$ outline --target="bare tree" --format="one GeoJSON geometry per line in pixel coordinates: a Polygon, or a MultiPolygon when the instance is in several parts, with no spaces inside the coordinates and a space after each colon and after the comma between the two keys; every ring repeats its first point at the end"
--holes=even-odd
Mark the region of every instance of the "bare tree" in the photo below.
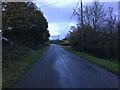
{"type": "Polygon", "coordinates": [[[113,15],[113,8],[111,7],[109,7],[107,18],[106,19],[107,23],[106,27],[107,25],[106,31],[107,29],[107,33],[112,33],[113,32],[115,28],[116,16],[117,15],[113,15]]]}
{"type": "Polygon", "coordinates": [[[103,24],[101,23],[105,22],[105,18],[106,14],[103,8],[104,3],[103,5],[103,3],[95,2],[93,3],[91,4],[93,5],[90,5],[84,6],[83,11],[83,17],[82,17],[81,12],[81,8],[78,8],[78,12],[77,10],[76,14],[78,18],[78,21],[81,25],[82,21],[81,23],[81,18],[84,18],[83,19],[83,24],[86,24],[91,26],[95,29],[93,30],[98,30],[100,26],[101,27],[103,24]]]}

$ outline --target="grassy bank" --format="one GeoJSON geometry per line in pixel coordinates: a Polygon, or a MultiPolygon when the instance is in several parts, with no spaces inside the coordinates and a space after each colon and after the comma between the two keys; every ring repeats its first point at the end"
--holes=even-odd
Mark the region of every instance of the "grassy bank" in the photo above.
{"type": "Polygon", "coordinates": [[[70,46],[62,46],[63,48],[81,57],[82,58],[83,58],[95,64],[100,66],[100,67],[104,68],[109,71],[114,72],[112,73],[119,74],[120,76],[120,73],[118,69],[118,66],[120,68],[119,64],[120,66],[120,62],[116,61],[118,62],[111,61],[104,59],[98,58],[89,54],[80,52],[78,51],[73,50],[70,46]]]}
{"type": "Polygon", "coordinates": [[[3,75],[2,80],[3,78],[2,82],[3,88],[13,87],[17,81],[19,81],[26,71],[33,66],[34,63],[38,60],[39,60],[39,59],[48,48],[49,47],[46,47],[42,48],[38,50],[32,50],[28,52],[28,54],[17,60],[16,59],[14,63],[11,63],[6,66],[4,66],[2,70],[3,70],[2,77],[3,75]]]}

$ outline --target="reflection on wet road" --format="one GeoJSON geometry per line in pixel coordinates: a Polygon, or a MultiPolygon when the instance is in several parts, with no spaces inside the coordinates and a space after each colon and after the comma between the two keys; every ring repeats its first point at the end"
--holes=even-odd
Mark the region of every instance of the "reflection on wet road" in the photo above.
{"type": "Polygon", "coordinates": [[[50,48],[38,62],[28,71],[20,81],[16,84],[15,88],[117,88],[118,86],[118,76],[115,75],[110,72],[107,71],[85,60],[84,60],[77,56],[70,53],[62,48],[58,45],[52,44],[50,48]]]}

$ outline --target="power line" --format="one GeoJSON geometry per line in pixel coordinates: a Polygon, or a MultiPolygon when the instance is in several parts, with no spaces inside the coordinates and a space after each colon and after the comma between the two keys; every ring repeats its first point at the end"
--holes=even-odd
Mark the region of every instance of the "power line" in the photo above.
{"type": "MultiPolygon", "coordinates": [[[[77,3],[73,13],[72,14],[64,30],[62,33],[64,33],[67,30],[68,26],[73,16],[74,16],[74,13],[76,10],[79,4],[79,1],[77,3]]],[[[59,1],[51,4],[53,4],[45,5],[45,6],[42,6],[40,8],[43,8],[43,7],[49,7],[49,6],[52,6],[60,3],[63,2],[63,0],[62,1],[59,1]]],[[[65,1],[65,0],[64,0],[65,1]]]]}
{"type": "Polygon", "coordinates": [[[68,26],[71,21],[71,20],[74,15],[74,13],[75,13],[77,8],[79,4],[79,1],[78,1],[74,10],[74,11],[71,16],[64,30],[61,34],[62,34],[67,30],[68,26]]]}
{"type": "Polygon", "coordinates": [[[60,1],[50,4],[42,6],[40,8],[52,6],[63,2],[66,0],[62,1],[64,0],[60,1]]]}

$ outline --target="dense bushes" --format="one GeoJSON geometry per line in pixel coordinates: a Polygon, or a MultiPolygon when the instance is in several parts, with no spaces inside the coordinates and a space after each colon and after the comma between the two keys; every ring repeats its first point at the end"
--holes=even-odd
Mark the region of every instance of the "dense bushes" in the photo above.
{"type": "Polygon", "coordinates": [[[3,66],[7,66],[9,64],[16,62],[16,60],[22,60],[20,59],[24,58],[24,56],[28,55],[31,51],[32,53],[32,50],[26,47],[18,45],[13,45],[15,44],[11,45],[3,45],[2,54],[3,62],[3,66]]]}
{"type": "Polygon", "coordinates": [[[49,31],[47,30],[48,26],[48,23],[45,17],[44,17],[42,12],[37,7],[33,2],[3,2],[2,5],[3,10],[2,13],[2,23],[3,35],[2,33],[3,37],[4,37],[12,41],[17,44],[26,46],[27,47],[33,48],[33,49],[37,47],[41,44],[45,44],[49,39],[48,39],[50,35],[49,36],[49,31]]]}
{"type": "Polygon", "coordinates": [[[82,51],[86,52],[101,58],[114,59],[118,59],[118,32],[117,27],[118,22],[116,22],[116,19],[112,12],[112,8],[109,8],[108,12],[106,13],[110,13],[107,15],[103,8],[103,4],[102,4],[98,2],[94,2],[91,6],[86,6],[84,10],[83,8],[83,16],[84,14],[83,20],[83,24],[80,22],[81,18],[80,8],[76,13],[76,14],[78,18],[79,22],[77,26],[72,26],[71,29],[72,31],[69,32],[68,36],[67,36],[69,41],[71,45],[75,50],[82,51]],[[92,11],[95,10],[95,12],[92,11]]]}
{"type": "Polygon", "coordinates": [[[82,51],[82,45],[83,43],[83,48],[84,52],[87,52],[99,57],[106,58],[116,58],[117,60],[117,52],[118,48],[117,44],[118,46],[117,32],[113,32],[109,38],[108,36],[109,34],[99,31],[95,31],[89,28],[88,29],[86,25],[84,28],[83,28],[79,28],[78,30],[71,32],[69,36],[69,40],[71,44],[72,47],[76,50],[82,51]],[[84,30],[83,36],[82,35],[82,29],[84,30]],[[82,38],[83,38],[83,42],[82,43],[82,38]]]}
{"type": "Polygon", "coordinates": [[[45,45],[49,43],[49,31],[47,30],[48,28],[48,23],[46,19],[40,9],[32,2],[2,2],[2,38],[3,36],[4,40],[2,40],[3,47],[2,48],[3,62],[3,66],[6,66],[7,64],[14,63],[16,61],[21,59],[22,58],[34,49],[38,49],[40,46],[45,45]]]}

